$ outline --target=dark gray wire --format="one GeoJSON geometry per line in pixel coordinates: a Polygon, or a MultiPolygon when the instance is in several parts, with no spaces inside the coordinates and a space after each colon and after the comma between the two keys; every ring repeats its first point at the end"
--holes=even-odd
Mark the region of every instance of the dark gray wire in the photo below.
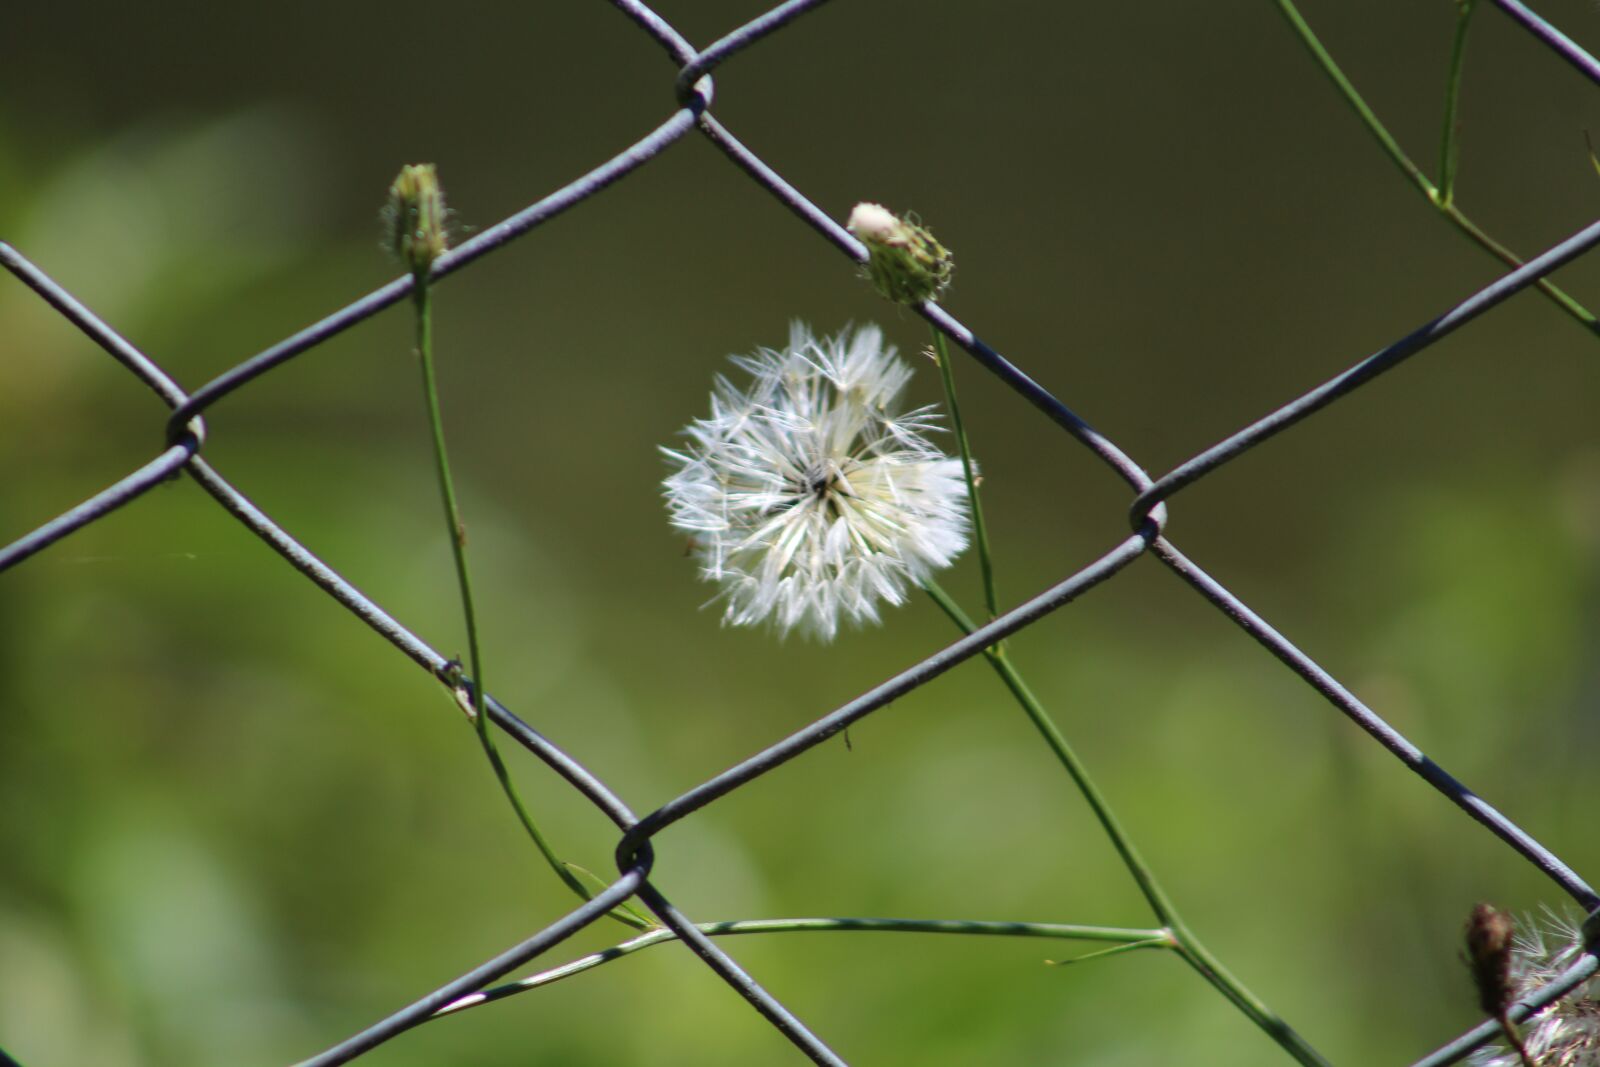
{"type": "Polygon", "coordinates": [[[812,1032],[778,1000],[764,989],[706,934],[668,902],[653,885],[647,882],[640,887],[639,898],[685,945],[749,1003],[781,1033],[816,1063],[832,1067],[847,1067],[846,1063],[812,1032]]]}
{"type": "Polygon", "coordinates": [[[674,63],[680,67],[690,62],[696,54],[694,47],[673,27],[648,7],[637,0],[612,0],[612,4],[643,29],[665,49],[674,63]]]}
{"type": "Polygon", "coordinates": [[[1138,495],[1129,513],[1136,525],[1155,502],[1164,501],[1203,476],[1382,374],[1600,243],[1599,220],[1463,300],[1453,308],[1338,375],[1176,467],[1138,495]]]}
{"type": "MultiPolygon", "coordinates": [[[[227,510],[289,563],[401,651],[443,682],[448,661],[307,549],[218,474],[205,460],[181,443],[173,448],[189,451],[188,473],[227,510]]],[[[92,311],[66,294],[59,284],[15,250],[0,243],[0,265],[4,265],[70,319],[89,339],[113,356],[174,408],[182,404],[188,395],[164,371],[92,311]]],[[[492,695],[486,694],[486,705],[493,721],[580,791],[624,830],[637,821],[627,806],[587,770],[500,704],[492,695]]],[[[74,515],[76,508],[26,537],[19,544],[36,539],[74,515]]],[[[133,498],[107,490],[103,513],[133,498]]],[[[64,536],[68,529],[49,540],[64,536]]]]}
{"type": "MultiPolygon", "coordinates": [[[[1088,448],[1137,491],[1152,485],[1148,472],[1121,449],[1018,368],[975,336],[972,331],[937,304],[928,303],[919,309],[920,314],[975,359],[980,365],[994,374],[1088,448]]],[[[1162,527],[1166,521],[1166,511],[1153,509],[1149,517],[1162,527]]]]}
{"type": "MultiPolygon", "coordinates": [[[[1094,452],[1133,487],[1142,490],[1152,484],[1149,475],[1124,452],[1003,356],[977,338],[975,334],[936,303],[926,302],[915,309],[918,313],[1024,398],[1094,452]]],[[[794,214],[859,264],[867,262],[865,246],[738,140],[729,130],[709,114],[701,115],[700,126],[707,138],[794,214]]],[[[1167,521],[1164,509],[1153,516],[1159,526],[1167,521]]]]}
{"type": "Polygon", "coordinates": [[[191,435],[186,435],[184,439],[171,446],[148,463],[105,489],[0,550],[0,572],[10,568],[93,521],[125,505],[179,472],[197,450],[198,444],[191,435]]]}
{"type": "MultiPolygon", "coordinates": [[[[443,683],[449,662],[292,537],[213,470],[204,460],[198,457],[190,463],[189,474],[229,512],[301,573],[443,683]]],[[[574,759],[512,713],[492,695],[486,694],[485,704],[492,721],[584,795],[624,831],[637,821],[623,801],[574,759]]]]}
{"type": "MultiPolygon", "coordinates": [[[[0,550],[0,572],[14,566],[83,526],[128,503],[177,473],[186,461],[196,454],[205,437],[204,421],[197,419],[180,428],[180,436],[153,460],[106,489],[0,550]]],[[[108,327],[96,315],[8,243],[0,242],[0,264],[47,302],[53,308],[149,385],[171,407],[181,402],[184,394],[165,372],[108,327]]]]}
{"type": "MultiPolygon", "coordinates": [[[[443,278],[590,197],[638,167],[693,128],[698,108],[684,107],[646,137],[583,176],[441,255],[432,265],[432,280],[443,278]]],[[[253,357],[237,365],[197,389],[174,412],[169,422],[169,434],[178,432],[186,421],[243,385],[405,298],[411,292],[414,282],[409,275],[394,280],[253,357]]]]}
{"type": "Polygon", "coordinates": [[[1517,0],[1494,0],[1497,6],[1592,81],[1600,85],[1600,62],[1565,35],[1517,0]]]}
{"type": "MultiPolygon", "coordinates": [[[[1512,1021],[1520,1023],[1556,1001],[1578,986],[1600,969],[1600,962],[1592,950],[1583,954],[1576,963],[1533,995],[1519,1000],[1509,1009],[1508,1014],[1512,1021]]],[[[1458,1062],[1476,1049],[1500,1036],[1504,1032],[1496,1020],[1487,1020],[1459,1037],[1412,1064],[1411,1067],[1441,1067],[1458,1062]]]]}
{"type": "Polygon", "coordinates": [[[644,873],[641,869],[628,872],[589,901],[565,915],[534,935],[380,1021],[321,1053],[302,1062],[296,1067],[334,1067],[348,1062],[429,1019],[440,1008],[480,989],[559,944],[634,895],[644,883],[644,873]]]}
{"type": "Polygon", "coordinates": [[[779,202],[859,264],[867,261],[867,253],[864,245],[740,142],[712,115],[707,113],[700,116],[699,125],[706,137],[760,185],[774,195],[779,202]]]}
{"type": "Polygon", "coordinates": [[[1420,777],[1555,881],[1588,912],[1600,904],[1600,897],[1585,881],[1545,847],[1443,769],[1362,702],[1318,664],[1163,538],[1154,545],[1153,552],[1196,590],[1420,777]]]}
{"type": "MultiPolygon", "coordinates": [[[[1439,767],[1284,638],[1163,539],[1158,557],[1367,731],[1441,793],[1535,864],[1588,909],[1596,897],[1587,883],[1545,847],[1439,767]]],[[[1600,242],[1600,223],[1596,223],[1471,296],[1449,312],[1337,378],[1281,408],[1193,461],[1195,465],[1228,444],[1231,448],[1211,462],[1214,467],[1230,459],[1381,373],[1384,369],[1424,347],[1600,242]]],[[[978,340],[973,332],[935,304],[927,303],[919,311],[951,339],[1095,453],[1141,494],[1131,513],[1136,521],[1166,522],[1165,505],[1157,491],[1179,472],[1152,484],[1144,469],[1025,374],[978,340]]],[[[710,115],[704,115],[700,127],[715,144],[784,205],[859,263],[866,251],[857,240],[767,166],[710,115]]],[[[648,836],[657,811],[629,833],[636,837],[648,836]]]]}
{"type": "MultiPolygon", "coordinates": [[[[300,572],[443,682],[447,661],[283,530],[194,453],[197,444],[190,440],[174,469],[191,459],[190,474],[227,510],[300,572]]],[[[654,859],[646,841],[623,872],[623,883],[649,889],[640,899],[724,980],[815,1062],[832,1066],[845,1063],[789,1011],[643,879],[654,859]]],[[[322,1065],[346,1062],[425,1020],[440,1007],[479,987],[466,988],[477,977],[480,987],[525,962],[622,902],[630,893],[601,908],[590,901],[541,934],[307,1062],[322,1065]]],[[[625,804],[589,772],[486,693],[486,710],[493,721],[555,770],[626,832],[636,820],[625,804]]],[[[71,318],[85,333],[169,401],[181,406],[185,399],[182,388],[100,318],[74,300],[71,318]]],[[[62,289],[13,249],[5,265],[21,273],[41,295],[65,296],[62,289]]],[[[77,516],[77,509],[25,539],[37,549],[63,535],[45,536],[77,516]]],[[[117,505],[109,500],[98,514],[117,505]]]]}
{"type": "MultiPolygon", "coordinates": [[[[613,887],[536,936],[566,936],[610,909],[609,893],[637,894],[716,971],[817,1063],[843,1063],[645,881],[650,837],[671,823],[807,749],[1111,576],[1153,544],[1158,558],[1421,776],[1593,909],[1595,892],[1547,850],[1453,779],[1234,596],[1158,536],[1167,496],[1365,382],[1594,245],[1599,222],[1477,294],[1439,319],[1177,468],[1155,484],[1133,460],[935,304],[918,309],[924,317],[1097,455],[1140,493],[1132,518],[1140,532],[1091,566],[783,741],[677,798],[640,822],[602,783],[491,698],[488,706],[494,720],[588,797],[624,831],[618,857],[634,861],[613,887]]],[[[173,446],[152,464],[24,538],[29,554],[149,489],[151,471],[184,466],[214,497],[294,566],[431,673],[443,678],[445,661],[277,526],[196,455],[205,427],[189,418],[251,379],[405,297],[412,286],[408,278],[391,283],[232,369],[188,397],[161,371],[7,245],[0,243],[0,261],[177,408],[169,424],[173,446]]],[[[712,96],[708,72],[729,56],[823,2],[792,0],[742,26],[698,54],[674,28],[637,0],[614,0],[614,4],[656,39],[681,67],[676,87],[688,104],[656,131],[604,165],[460,246],[435,264],[440,278],[589,196],[645,162],[695,124],[755,180],[858,263],[865,255],[858,242],[741,144],[705,110],[712,96]]],[[[1516,0],[1495,0],[1501,8],[1592,79],[1600,82],[1600,64],[1516,0]]],[[[435,995],[470,993],[465,976],[435,995]]],[[[1430,1058],[1417,1065],[1452,1062],[1430,1058]]]]}
{"type": "MultiPolygon", "coordinates": [[[[0,263],[97,344],[157,393],[169,408],[177,408],[188,396],[166,372],[113,330],[98,316],[9,244],[0,241],[0,263]]],[[[196,434],[203,443],[204,433],[196,430],[196,434]]]]}
{"type": "Polygon", "coordinates": [[[852,724],[1071,601],[1121,570],[1140,556],[1155,535],[1154,526],[1127,539],[1088,566],[800,730],[663,805],[625,833],[617,851],[617,862],[623,869],[634,861],[634,849],[653,835],[754,778],[780,766],[852,724]]]}
{"type": "Polygon", "coordinates": [[[729,57],[790,23],[800,16],[822,5],[828,0],[789,0],[736,29],[702,50],[682,68],[676,80],[675,87],[680,102],[687,102],[695,83],[729,57]]]}

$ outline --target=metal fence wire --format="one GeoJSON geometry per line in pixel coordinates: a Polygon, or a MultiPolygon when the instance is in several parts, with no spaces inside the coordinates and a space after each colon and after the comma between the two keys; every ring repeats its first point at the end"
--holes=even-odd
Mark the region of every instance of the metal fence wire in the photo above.
{"type": "MultiPolygon", "coordinates": [[[[1512,1019],[1524,1018],[1576,987],[1600,969],[1594,946],[1600,923],[1600,895],[1567,864],[1433,761],[1320,665],[1184,554],[1163,533],[1168,506],[1177,493],[1354,391],[1600,244],[1600,222],[1592,223],[1382,349],[1157,478],[940,306],[928,302],[916,311],[1131,486],[1130,533],[1093,562],[849,702],[642,817],[597,777],[491,696],[487,704],[494,725],[540,760],[606,815],[619,830],[616,880],[545,929],[304,1063],[318,1067],[349,1062],[550,950],[629,898],[636,898],[783,1036],[817,1064],[841,1064],[845,1061],[682,912],[651,881],[655,835],[1079,597],[1148,553],[1225,615],[1416,775],[1552,880],[1587,914],[1588,947],[1564,974],[1512,1008],[1512,1019]]],[[[446,686],[459,679],[458,668],[345,580],[252,503],[205,459],[205,413],[211,406],[267,373],[409,296],[412,278],[394,280],[189,392],[12,246],[0,242],[0,263],[159,396],[170,409],[163,449],[126,477],[0,550],[0,570],[9,568],[116,510],[171,477],[185,473],[294,568],[446,686]]],[[[822,4],[823,0],[789,0],[700,50],[639,0],[612,0],[616,7],[664,49],[676,67],[677,108],[658,128],[571,183],[441,255],[432,269],[435,277],[453,274],[631,174],[692,132],[701,134],[786,209],[852,260],[865,262],[863,245],[736,139],[712,113],[714,69],[822,4]]],[[[1599,86],[1600,63],[1517,0],[1492,0],[1500,11],[1599,86]]],[[[1501,1032],[1491,1019],[1416,1061],[1417,1067],[1454,1063],[1501,1032]]]]}

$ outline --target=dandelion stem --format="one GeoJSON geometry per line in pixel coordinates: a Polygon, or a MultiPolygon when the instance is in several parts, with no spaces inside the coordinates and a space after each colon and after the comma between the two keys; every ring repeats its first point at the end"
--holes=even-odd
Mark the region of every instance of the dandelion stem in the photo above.
{"type": "MultiPolygon", "coordinates": [[[[1171,900],[1135,846],[1084,765],[1002,648],[986,649],[983,654],[1036,727],[1083,796],[1147,903],[1171,936],[1175,949],[1198,973],[1300,1063],[1313,1067],[1327,1067],[1327,1063],[1305,1040],[1221,965],[1186,925],[1171,900]]],[[[962,631],[970,634],[976,627],[965,611],[931,578],[923,584],[926,592],[962,631]]]]}
{"type": "MultiPolygon", "coordinates": [[[[1169,950],[1175,947],[1166,930],[1136,929],[1046,923],[900,919],[894,918],[796,918],[724,921],[695,924],[700,931],[710,936],[829,931],[864,931],[1045,938],[1116,943],[1118,949],[1152,948],[1169,950]]],[[[551,984],[655,945],[677,939],[674,931],[657,928],[632,939],[525,978],[471,994],[439,1009],[429,1019],[435,1019],[551,984]]]]}
{"type": "MultiPolygon", "coordinates": [[[[1506,265],[1515,268],[1523,265],[1523,260],[1480,228],[1456,207],[1453,199],[1454,173],[1453,162],[1447,177],[1441,173],[1441,187],[1436,187],[1405,152],[1347,78],[1301,15],[1292,0],[1277,0],[1281,12],[1346,102],[1379,143],[1385,154],[1446,220],[1476,245],[1506,265]]],[[[1535,283],[1541,292],[1571,317],[1592,332],[1600,334],[1600,319],[1546,278],[1535,283]]],[[[1447,117],[1454,112],[1454,92],[1464,40],[1466,18],[1462,16],[1457,25],[1457,52],[1452,56],[1451,96],[1447,103],[1447,117]]],[[[1455,144],[1453,132],[1448,143],[1455,144]]],[[[1453,128],[1453,118],[1446,118],[1453,128]]]]}
{"type": "Polygon", "coordinates": [[[941,331],[930,325],[936,354],[954,432],[959,449],[972,512],[974,537],[978,553],[988,618],[992,619],[999,614],[991,552],[969,444],[957,398],[952,366],[945,337],[941,331]]]}
{"type": "MultiPolygon", "coordinates": [[[[522,801],[490,731],[485,706],[486,691],[479,632],[466,553],[466,535],[449,466],[432,352],[432,303],[428,272],[426,268],[414,272],[413,300],[416,312],[416,343],[429,419],[441,498],[453,555],[468,644],[473,721],[478,739],[502,789],[523,828],[554,873],[584,901],[593,896],[564,861],[560,859],[522,801]]],[[[637,929],[649,929],[654,925],[631,910],[617,909],[609,913],[613,918],[637,929]]]]}

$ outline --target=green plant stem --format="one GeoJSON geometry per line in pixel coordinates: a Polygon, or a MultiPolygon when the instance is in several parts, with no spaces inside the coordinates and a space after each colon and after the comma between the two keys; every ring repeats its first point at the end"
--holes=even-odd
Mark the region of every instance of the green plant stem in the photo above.
{"type": "MultiPolygon", "coordinates": [[[[1344,74],[1301,15],[1292,0],[1277,0],[1278,6],[1290,25],[1347,103],[1378,142],[1385,154],[1401,171],[1406,178],[1452,226],[1483,250],[1511,268],[1521,267],[1524,261],[1485,232],[1456,207],[1453,199],[1454,167],[1452,163],[1448,178],[1441,174],[1442,187],[1436,187],[1404,151],[1344,74]]],[[[1600,322],[1593,313],[1547,279],[1540,279],[1535,285],[1551,301],[1591,332],[1600,334],[1600,322]]],[[[1464,44],[1466,21],[1464,15],[1457,24],[1457,49],[1452,58],[1451,94],[1447,104],[1447,151],[1452,153],[1456,138],[1453,121],[1455,84],[1459,76],[1459,65],[1464,44]]]]}
{"type": "MultiPolygon", "coordinates": [[[[1170,937],[1170,944],[1198,973],[1299,1062],[1310,1067],[1327,1067],[1326,1061],[1290,1027],[1222,966],[1186,925],[1168,895],[1137,850],[1083,764],[1008,657],[1005,645],[998,643],[983,650],[985,656],[1073,780],[1144,897],[1170,937]]],[[[951,363],[944,335],[930,324],[940,370],[973,510],[975,539],[977,543],[989,618],[998,616],[993,568],[968,440],[960,413],[951,363]]],[[[925,591],[963,632],[971,634],[977,627],[960,606],[931,578],[924,582],[925,591]]]]}
{"type": "Polygon", "coordinates": [[[974,537],[979,558],[986,608],[991,619],[999,614],[997,594],[988,536],[978,489],[978,482],[968,440],[957,399],[952,367],[946,340],[942,332],[930,324],[935,350],[952,422],[952,428],[957,441],[972,510],[974,537]]]}
{"type": "MultiPolygon", "coordinates": [[[[560,859],[519,796],[490,730],[485,704],[486,692],[479,634],[466,551],[466,535],[449,466],[432,352],[431,292],[427,273],[419,270],[414,277],[413,299],[416,312],[416,343],[432,437],[438,480],[454,561],[467,638],[471,676],[473,720],[477,736],[504,793],[530,839],[560,880],[582,899],[589,900],[593,896],[564,861],[560,859]]],[[[613,918],[637,929],[649,929],[654,925],[631,911],[616,909],[610,913],[613,918]]]]}
{"type": "MultiPolygon", "coordinates": [[[[1087,769],[1002,649],[989,648],[983,654],[1034,725],[1080,791],[1147,903],[1170,935],[1175,949],[1198,973],[1300,1063],[1313,1067],[1327,1067],[1327,1063],[1303,1038],[1252,993],[1217,960],[1186,925],[1171,900],[1122,827],[1106,799],[1088,773],[1087,769]]],[[[970,634],[976,627],[958,604],[935,582],[929,580],[923,588],[960,629],[970,634]]]]}
{"type": "Polygon", "coordinates": [[[1441,138],[1438,199],[1441,206],[1452,204],[1459,153],[1459,93],[1467,36],[1476,0],[1458,0],[1458,17],[1452,45],[1447,81],[1444,122],[1441,138]]]}
{"type": "MultiPolygon", "coordinates": [[[[863,918],[798,918],[710,922],[695,925],[708,936],[827,931],[867,931],[992,936],[1010,936],[1108,942],[1115,942],[1117,949],[1172,949],[1176,947],[1165,929],[1135,929],[1043,923],[863,918]]],[[[548,985],[649,947],[678,938],[674,931],[658,928],[637,937],[554,968],[464,997],[438,1010],[431,1018],[437,1018],[548,985]]]]}

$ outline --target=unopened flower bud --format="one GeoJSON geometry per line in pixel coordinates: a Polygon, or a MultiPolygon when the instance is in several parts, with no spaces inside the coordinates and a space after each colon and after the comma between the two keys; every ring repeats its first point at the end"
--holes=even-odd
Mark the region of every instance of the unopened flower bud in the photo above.
{"type": "Polygon", "coordinates": [[[1497,1018],[1502,1015],[1513,996],[1511,977],[1511,955],[1513,943],[1513,923],[1509,916],[1486,903],[1479,903],[1474,908],[1465,927],[1467,959],[1479,997],[1480,1008],[1487,1014],[1497,1018]]]}
{"type": "Polygon", "coordinates": [[[404,165],[391,187],[384,215],[387,232],[387,245],[415,275],[427,275],[433,262],[448,248],[447,209],[434,164],[404,165]]]}
{"type": "Polygon", "coordinates": [[[881,205],[863,202],[854,206],[847,224],[849,231],[866,245],[870,256],[864,273],[883,297],[896,303],[919,304],[926,300],[938,298],[949,286],[953,273],[953,257],[926,228],[896,216],[881,205]]]}
{"type": "Polygon", "coordinates": [[[1565,974],[1581,959],[1588,942],[1578,924],[1564,914],[1549,912],[1544,922],[1525,920],[1514,931],[1509,917],[1486,905],[1478,905],[1467,925],[1467,952],[1483,1010],[1502,1025],[1505,1045],[1480,1048],[1469,1060],[1476,1067],[1600,1067],[1600,990],[1594,977],[1584,980],[1559,1000],[1525,1019],[1526,1036],[1509,1020],[1509,1008],[1515,1002],[1529,998],[1565,974]]]}

